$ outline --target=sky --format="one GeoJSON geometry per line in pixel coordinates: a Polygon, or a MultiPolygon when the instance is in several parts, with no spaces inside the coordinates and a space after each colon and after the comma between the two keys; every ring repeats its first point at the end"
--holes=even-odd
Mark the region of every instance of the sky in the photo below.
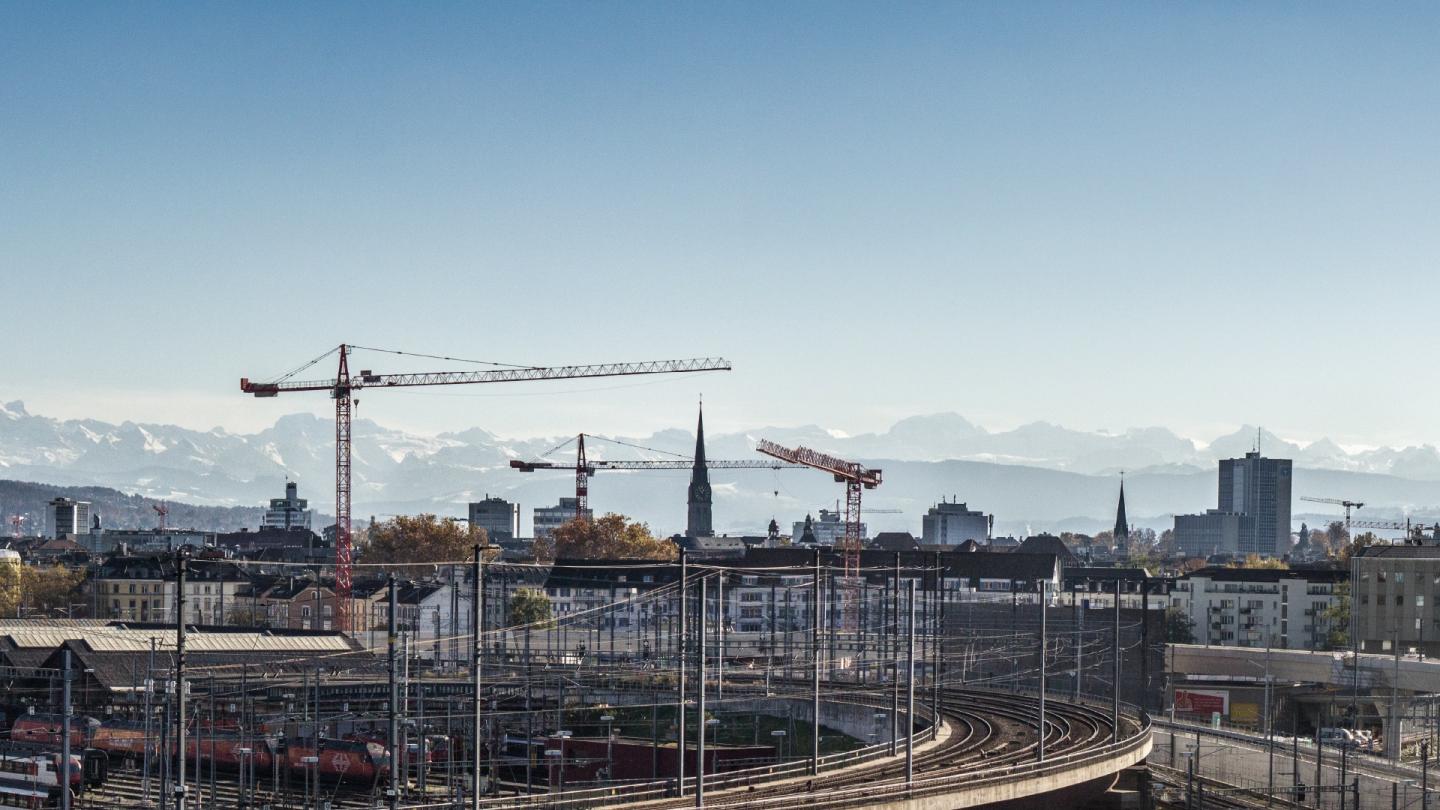
{"type": "MultiPolygon", "coordinates": [[[[504,436],[647,432],[691,423],[698,396],[716,430],[813,423],[852,433],[879,430],[907,415],[953,410],[994,429],[1042,419],[1085,430],[1160,425],[1203,440],[1249,422],[1302,441],[1326,436],[1354,445],[1440,443],[1430,310],[1440,290],[1440,7],[1433,4],[825,3],[0,3],[0,288],[8,348],[0,365],[0,394],[49,415],[254,430],[291,411],[328,412],[323,393],[255,400],[239,394],[238,379],[277,376],[341,343],[535,365],[722,355],[735,365],[729,374],[373,392],[361,396],[361,416],[431,433],[479,425],[504,436]]],[[[377,371],[427,371],[466,365],[374,354],[360,360],[377,371]]]]}

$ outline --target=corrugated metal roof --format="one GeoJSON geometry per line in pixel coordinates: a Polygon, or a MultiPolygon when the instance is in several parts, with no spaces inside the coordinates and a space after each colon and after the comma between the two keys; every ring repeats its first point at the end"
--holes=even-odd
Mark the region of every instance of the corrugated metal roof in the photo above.
{"type": "MultiPolygon", "coordinates": [[[[53,649],[70,640],[82,641],[95,651],[114,652],[140,652],[150,650],[151,639],[155,639],[157,650],[171,650],[175,648],[175,630],[102,627],[70,628],[49,627],[12,630],[0,629],[0,636],[19,649],[53,649]]],[[[308,652],[349,651],[351,644],[341,635],[286,635],[274,636],[256,632],[215,633],[199,631],[186,634],[186,649],[197,652],[308,652]]]]}

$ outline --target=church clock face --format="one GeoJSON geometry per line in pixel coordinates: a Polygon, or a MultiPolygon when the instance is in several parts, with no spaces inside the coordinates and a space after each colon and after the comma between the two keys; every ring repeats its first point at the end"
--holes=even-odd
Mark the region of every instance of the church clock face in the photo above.
{"type": "Polygon", "coordinates": [[[703,483],[693,486],[693,492],[694,498],[697,500],[709,500],[711,496],[711,489],[708,483],[703,483]]]}

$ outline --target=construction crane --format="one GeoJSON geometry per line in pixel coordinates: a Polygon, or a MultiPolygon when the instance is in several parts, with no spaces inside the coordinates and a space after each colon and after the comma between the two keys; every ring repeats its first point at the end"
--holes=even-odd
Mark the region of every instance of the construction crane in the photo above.
{"type": "MultiPolygon", "coordinates": [[[[588,510],[588,479],[600,470],[689,470],[693,468],[694,459],[681,456],[675,459],[657,460],[620,460],[614,461],[587,459],[585,444],[586,434],[581,433],[573,440],[569,440],[543,454],[548,455],[566,447],[573,441],[577,447],[577,457],[574,464],[543,461],[510,460],[510,466],[518,471],[527,473],[539,470],[561,470],[572,471],[575,475],[576,518],[583,519],[588,510]]],[[[777,461],[751,460],[707,460],[704,465],[709,469],[798,469],[803,466],[777,461]]],[[[614,440],[610,440],[618,444],[649,450],[614,440]]]]}
{"type": "Polygon", "coordinates": [[[1431,532],[1433,537],[1440,537],[1440,520],[1433,521],[1433,525],[1427,526],[1423,520],[1415,521],[1408,517],[1402,521],[1374,520],[1357,520],[1352,523],[1354,528],[1403,531],[1406,544],[1423,545],[1424,535],[1427,530],[1431,532]]]}
{"type": "MultiPolygon", "coordinates": [[[[355,394],[362,389],[533,381],[731,370],[731,364],[722,358],[705,358],[549,367],[527,366],[486,362],[481,364],[502,367],[480,371],[467,371],[377,374],[367,369],[352,377],[348,365],[352,351],[367,349],[349,344],[341,345],[272,381],[258,382],[243,377],[239,383],[242,393],[265,398],[296,392],[328,392],[335,403],[336,500],[335,517],[337,628],[343,631],[350,630],[350,598],[352,589],[351,486],[351,420],[355,394]],[[337,352],[338,356],[337,374],[333,378],[304,381],[291,378],[337,352]]],[[[477,362],[388,350],[367,350],[458,362],[477,362]]]]}
{"type": "Polygon", "coordinates": [[[28,520],[28,516],[16,513],[10,516],[11,534],[13,539],[18,540],[22,538],[23,526],[24,522],[28,520]]]}
{"type": "Polygon", "coordinates": [[[860,535],[861,513],[861,494],[864,489],[875,489],[881,482],[881,470],[868,468],[858,463],[838,458],[803,447],[791,449],[763,439],[758,442],[756,451],[788,462],[818,469],[832,474],[835,481],[846,484],[845,534],[841,544],[847,577],[858,577],[863,539],[860,535]]]}
{"type": "Polygon", "coordinates": [[[1351,516],[1352,508],[1358,510],[1364,506],[1364,502],[1353,501],[1342,499],[1324,498],[1305,496],[1301,496],[1300,500],[1309,502],[1322,503],[1343,506],[1345,511],[1345,525],[1347,537],[1350,535],[1351,523],[1351,516]]]}
{"type": "Polygon", "coordinates": [[[158,518],[158,529],[163,533],[166,529],[167,519],[169,508],[167,503],[163,501],[151,505],[158,518]]]}

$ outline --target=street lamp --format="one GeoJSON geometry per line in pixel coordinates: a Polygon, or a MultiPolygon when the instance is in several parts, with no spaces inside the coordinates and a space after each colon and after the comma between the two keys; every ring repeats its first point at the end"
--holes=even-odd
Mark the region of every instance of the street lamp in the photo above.
{"type": "Polygon", "coordinates": [[[551,782],[556,788],[556,792],[563,792],[563,751],[558,749],[545,749],[544,754],[551,762],[552,777],[551,782]],[[557,762],[560,763],[558,783],[554,776],[557,762]]]}
{"type": "MultiPolygon", "coordinates": [[[[712,717],[707,719],[705,722],[706,726],[713,728],[717,727],[720,723],[719,718],[712,717]]],[[[712,733],[711,739],[712,744],[718,744],[718,733],[712,733]]]]}
{"type": "Polygon", "coordinates": [[[613,743],[614,739],[613,728],[614,715],[606,714],[598,718],[607,724],[607,750],[606,781],[608,783],[613,781],[613,743]]]}
{"type": "Polygon", "coordinates": [[[777,760],[784,759],[784,745],[787,732],[781,728],[770,732],[772,737],[776,739],[776,748],[777,760]]]}
{"type": "Polygon", "coordinates": [[[303,765],[308,766],[306,770],[307,776],[307,795],[310,791],[310,787],[312,780],[314,787],[314,803],[317,808],[319,807],[319,787],[318,768],[319,756],[306,756],[301,759],[303,765]]]}
{"type": "Polygon", "coordinates": [[[235,750],[239,761],[239,791],[240,799],[239,803],[241,807],[248,807],[249,803],[247,792],[247,759],[252,755],[253,751],[250,747],[241,747],[235,750]]]}
{"type": "Polygon", "coordinates": [[[569,730],[558,730],[555,735],[560,739],[559,758],[559,788],[562,792],[564,788],[564,749],[565,741],[569,739],[573,736],[573,732],[569,730]]]}

